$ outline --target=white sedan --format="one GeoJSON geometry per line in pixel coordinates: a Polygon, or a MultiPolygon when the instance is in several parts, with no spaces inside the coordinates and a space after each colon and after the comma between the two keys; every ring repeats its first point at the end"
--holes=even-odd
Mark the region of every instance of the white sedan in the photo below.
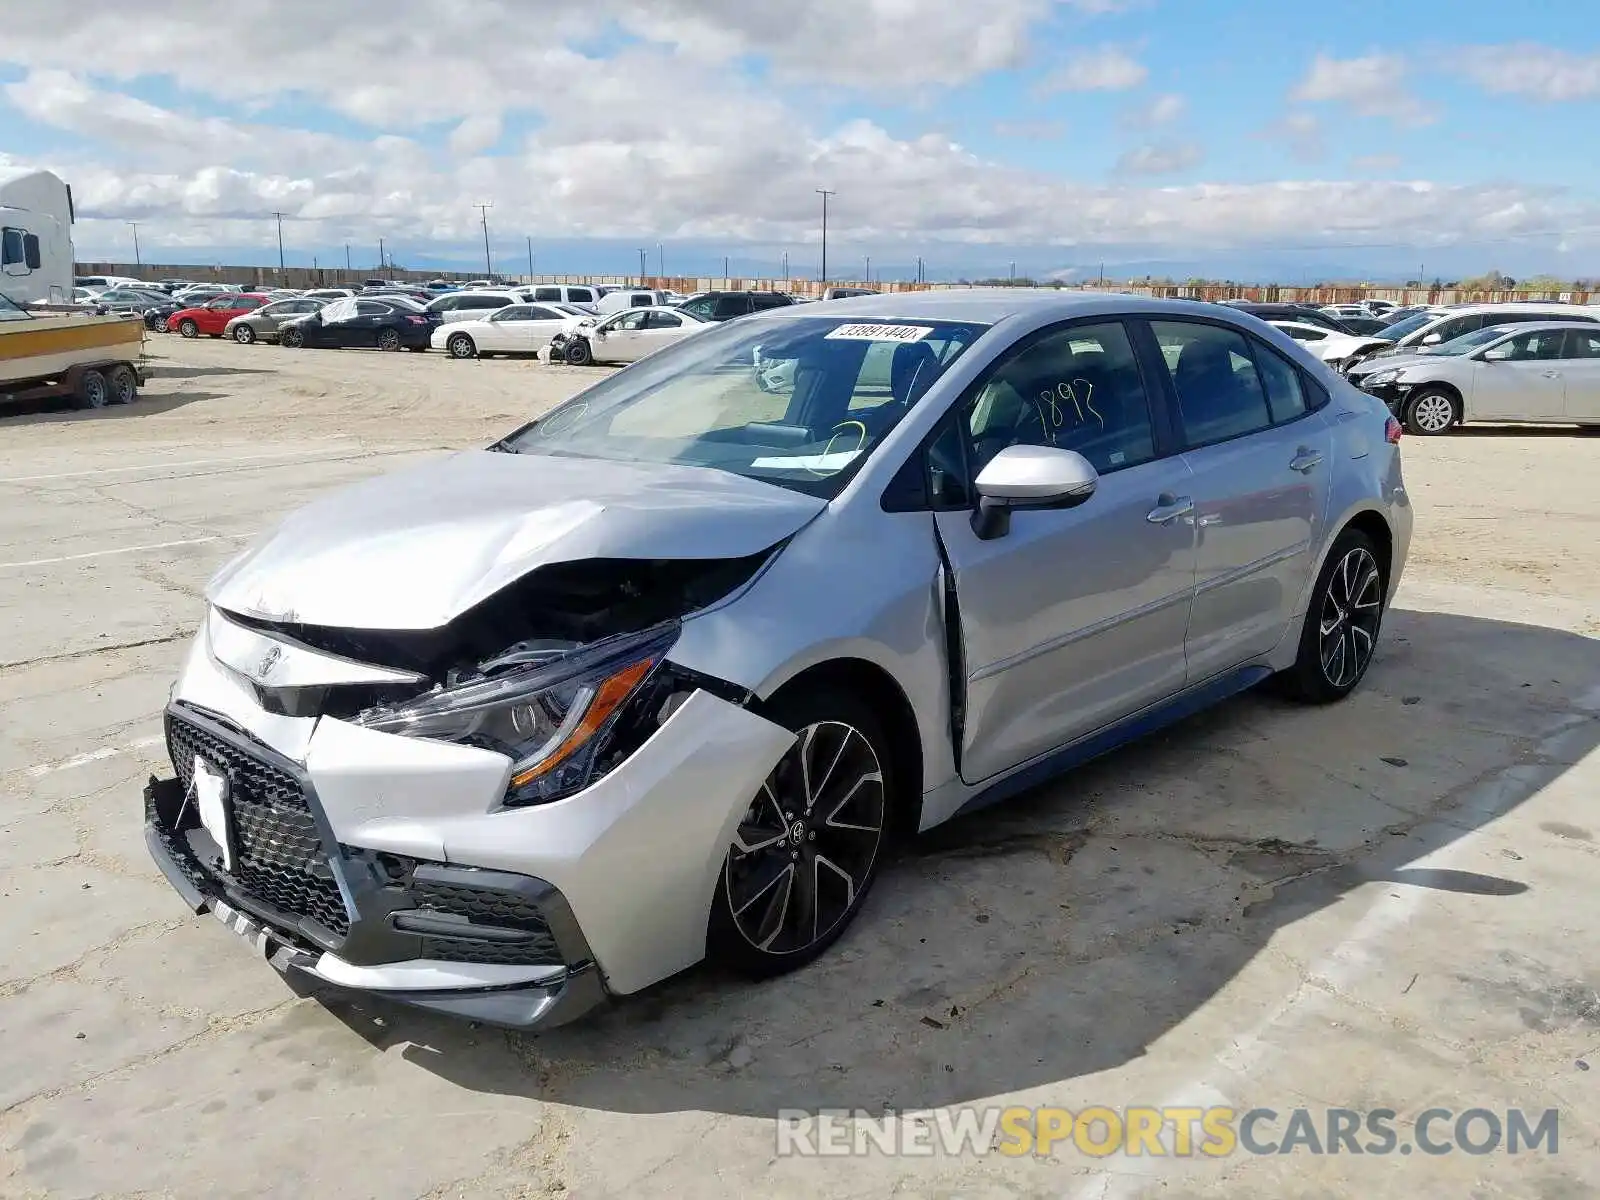
{"type": "Polygon", "coordinates": [[[1369,336],[1340,334],[1314,324],[1289,320],[1271,319],[1269,323],[1300,343],[1315,356],[1337,370],[1341,370],[1374,349],[1383,347],[1387,343],[1369,336]]]}
{"type": "Polygon", "coordinates": [[[536,354],[572,321],[582,315],[580,310],[561,304],[512,304],[475,319],[440,325],[431,335],[431,348],[446,351],[451,357],[463,359],[501,354],[536,354]]]}
{"type": "Polygon", "coordinates": [[[587,316],[570,320],[550,348],[549,359],[581,366],[592,362],[629,363],[718,323],[701,319],[681,310],[665,307],[639,307],[625,310],[607,317],[587,316]]]}

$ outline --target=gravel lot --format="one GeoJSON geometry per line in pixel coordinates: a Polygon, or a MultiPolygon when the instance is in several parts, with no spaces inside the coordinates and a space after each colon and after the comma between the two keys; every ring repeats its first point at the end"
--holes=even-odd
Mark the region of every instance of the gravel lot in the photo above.
{"type": "Polygon", "coordinates": [[[575,1025],[532,1039],[333,998],[299,996],[214,920],[190,917],[144,855],[138,790],[161,759],[159,715],[211,571],[274,517],[332,487],[450,448],[483,443],[604,372],[530,364],[153,339],[153,380],[139,405],[90,413],[34,413],[0,419],[0,1196],[655,1196],[775,1196],[1527,1196],[1553,1200],[1600,1194],[1596,1093],[1600,1050],[1600,927],[1595,920],[1600,769],[1600,440],[1565,430],[1474,433],[1405,443],[1418,519],[1409,572],[1367,683],[1345,706],[1309,713],[1252,694],[915,846],[888,870],[856,929],[821,963],[758,987],[697,970],[575,1025]],[[778,1158],[772,1117],[781,1108],[933,1109],[999,1103],[1394,1108],[1561,1109],[1559,1154],[1091,1159],[1069,1148],[1047,1158],[778,1158]]]}

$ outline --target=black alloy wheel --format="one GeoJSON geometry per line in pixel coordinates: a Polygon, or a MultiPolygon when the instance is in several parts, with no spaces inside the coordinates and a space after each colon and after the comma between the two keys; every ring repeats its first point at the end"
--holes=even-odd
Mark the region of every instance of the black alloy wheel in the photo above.
{"type": "Polygon", "coordinates": [[[1346,529],[1336,541],[1319,576],[1306,614],[1296,663],[1280,678],[1291,697],[1310,703],[1328,703],[1347,697],[1366,674],[1374,655],[1382,621],[1386,591],[1385,579],[1372,542],[1362,532],[1346,529]]]}
{"type": "Polygon", "coordinates": [[[724,864],[712,916],[710,943],[713,956],[750,976],[765,977],[792,970],[813,960],[840,936],[858,911],[876,876],[888,836],[892,772],[875,716],[853,697],[824,691],[791,706],[784,723],[796,730],[796,739],[767,777],[741,820],[724,864]]]}
{"type": "Polygon", "coordinates": [[[379,331],[377,337],[377,349],[388,352],[396,351],[400,348],[401,340],[398,331],[392,328],[384,328],[379,331]]]}

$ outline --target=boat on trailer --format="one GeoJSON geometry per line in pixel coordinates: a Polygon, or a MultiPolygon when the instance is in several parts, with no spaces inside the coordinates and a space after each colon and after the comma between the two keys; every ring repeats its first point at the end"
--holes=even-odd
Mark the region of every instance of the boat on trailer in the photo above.
{"type": "Polygon", "coordinates": [[[143,376],[141,361],[145,327],[138,317],[64,312],[30,312],[0,293],[0,402],[65,397],[76,407],[89,408],[134,401],[143,376]]]}

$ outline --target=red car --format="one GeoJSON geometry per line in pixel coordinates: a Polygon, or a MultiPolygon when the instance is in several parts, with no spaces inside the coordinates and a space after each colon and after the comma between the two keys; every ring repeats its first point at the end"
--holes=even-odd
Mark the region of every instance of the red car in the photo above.
{"type": "Polygon", "coordinates": [[[249,313],[269,302],[269,296],[253,293],[218,295],[202,305],[179,310],[168,318],[166,327],[169,332],[176,332],[187,338],[194,338],[203,334],[214,337],[223,336],[226,325],[234,317],[249,313]]]}

